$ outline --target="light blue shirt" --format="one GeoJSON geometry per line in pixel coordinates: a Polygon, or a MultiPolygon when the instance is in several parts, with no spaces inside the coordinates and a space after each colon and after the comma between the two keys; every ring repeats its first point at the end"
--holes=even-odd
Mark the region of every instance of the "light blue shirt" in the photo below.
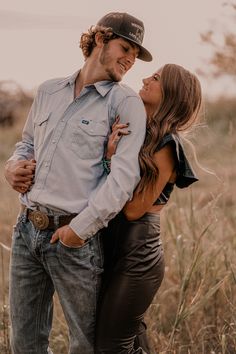
{"type": "Polygon", "coordinates": [[[74,92],[75,82],[78,72],[68,78],[49,80],[40,86],[36,95],[22,134],[22,141],[16,144],[16,149],[11,159],[17,160],[24,159],[36,159],[35,181],[30,191],[20,196],[21,202],[31,209],[41,206],[48,208],[59,214],[78,213],[69,226],[84,240],[92,236],[100,229],[107,225],[108,221],[115,216],[132,197],[135,188],[140,179],[140,173],[138,159],[138,154],[145,136],[146,122],[146,115],[143,103],[138,95],[130,88],[125,85],[109,81],[101,81],[83,88],[79,96],[74,99],[74,92]],[[129,122],[130,135],[123,137],[118,145],[117,152],[112,158],[112,169],[110,175],[106,176],[101,162],[111,128],[112,123],[118,114],[122,123],[129,122]]]}

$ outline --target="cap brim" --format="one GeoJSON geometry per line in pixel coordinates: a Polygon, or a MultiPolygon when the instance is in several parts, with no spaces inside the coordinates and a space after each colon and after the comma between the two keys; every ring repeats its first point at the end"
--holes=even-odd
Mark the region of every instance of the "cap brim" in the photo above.
{"type": "Polygon", "coordinates": [[[138,57],[138,59],[148,62],[150,62],[154,59],[153,58],[150,52],[143,47],[141,46],[139,46],[140,50],[138,57]]]}
{"type": "Polygon", "coordinates": [[[153,58],[150,52],[142,46],[138,44],[134,41],[128,37],[125,36],[117,33],[114,31],[112,32],[120,37],[124,38],[128,41],[133,43],[138,46],[140,50],[139,49],[139,53],[137,57],[138,59],[148,62],[152,61],[153,58]]]}

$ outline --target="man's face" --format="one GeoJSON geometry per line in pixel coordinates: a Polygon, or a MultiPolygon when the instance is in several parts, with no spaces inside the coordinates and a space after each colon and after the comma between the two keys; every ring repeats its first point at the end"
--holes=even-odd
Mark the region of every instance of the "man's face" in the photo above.
{"type": "Polygon", "coordinates": [[[132,44],[126,40],[122,38],[118,38],[109,41],[108,43],[105,43],[100,54],[100,64],[103,65],[105,71],[108,76],[108,79],[116,82],[121,81],[126,72],[131,68],[135,61],[139,51],[138,47],[132,44]]]}

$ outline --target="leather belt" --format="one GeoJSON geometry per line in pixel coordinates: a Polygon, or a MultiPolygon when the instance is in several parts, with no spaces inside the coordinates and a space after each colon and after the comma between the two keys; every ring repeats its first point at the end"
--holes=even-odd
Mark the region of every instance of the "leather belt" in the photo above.
{"type": "Polygon", "coordinates": [[[77,216],[77,214],[63,215],[56,216],[50,215],[47,214],[38,210],[33,210],[29,209],[24,206],[22,206],[22,214],[24,211],[26,218],[26,219],[30,220],[37,229],[40,230],[50,229],[54,230],[58,228],[69,224],[73,218],[77,216]]]}

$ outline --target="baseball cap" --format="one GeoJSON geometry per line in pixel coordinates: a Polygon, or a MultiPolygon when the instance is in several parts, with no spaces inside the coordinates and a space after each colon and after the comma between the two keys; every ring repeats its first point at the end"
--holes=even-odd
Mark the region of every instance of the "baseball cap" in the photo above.
{"type": "Polygon", "coordinates": [[[152,61],[152,56],[149,51],[142,46],[143,39],[144,35],[144,25],[142,21],[132,16],[127,13],[111,12],[104,16],[98,21],[97,25],[109,28],[111,28],[113,33],[137,45],[140,50],[138,56],[139,59],[148,62],[152,61]]]}

